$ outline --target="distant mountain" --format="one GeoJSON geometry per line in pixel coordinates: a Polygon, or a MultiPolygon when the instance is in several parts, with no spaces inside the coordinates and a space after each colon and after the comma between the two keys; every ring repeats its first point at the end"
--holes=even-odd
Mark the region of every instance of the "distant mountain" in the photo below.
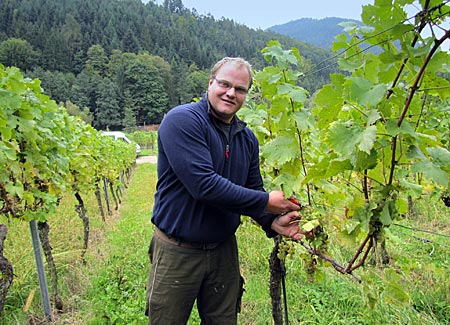
{"type": "Polygon", "coordinates": [[[349,19],[333,17],[320,19],[303,18],[280,25],[276,25],[268,28],[267,30],[291,37],[298,40],[326,49],[331,49],[333,41],[335,40],[335,36],[343,33],[343,27],[338,25],[338,23],[352,21],[358,24],[362,24],[360,21],[349,19]]]}

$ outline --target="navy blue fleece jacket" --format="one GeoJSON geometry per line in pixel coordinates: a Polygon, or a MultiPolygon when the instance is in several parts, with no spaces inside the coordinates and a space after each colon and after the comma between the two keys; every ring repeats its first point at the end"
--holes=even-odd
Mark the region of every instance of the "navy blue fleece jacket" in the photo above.
{"type": "Polygon", "coordinates": [[[158,131],[158,179],[152,221],[157,227],[169,235],[182,240],[199,243],[221,242],[226,240],[238,229],[241,214],[249,216],[259,223],[270,237],[276,235],[269,227],[276,216],[265,211],[269,196],[264,190],[259,168],[259,146],[256,137],[243,121],[233,118],[229,141],[222,130],[218,127],[210,112],[209,103],[205,94],[199,102],[177,106],[168,112],[162,122],[158,131]]]}

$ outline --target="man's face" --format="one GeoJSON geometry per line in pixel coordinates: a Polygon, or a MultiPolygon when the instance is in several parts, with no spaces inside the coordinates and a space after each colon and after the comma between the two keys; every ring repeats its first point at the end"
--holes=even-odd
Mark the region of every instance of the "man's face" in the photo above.
{"type": "Polygon", "coordinates": [[[208,89],[208,99],[217,118],[227,123],[230,123],[233,117],[243,104],[245,100],[250,81],[250,77],[247,69],[243,66],[239,66],[233,63],[226,63],[217,71],[216,75],[210,78],[208,89]]]}

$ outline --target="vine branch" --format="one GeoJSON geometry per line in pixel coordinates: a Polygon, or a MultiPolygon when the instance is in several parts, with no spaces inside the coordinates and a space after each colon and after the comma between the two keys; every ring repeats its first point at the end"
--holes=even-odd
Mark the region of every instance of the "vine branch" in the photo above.
{"type": "Polygon", "coordinates": [[[337,261],[330,257],[313,248],[307,244],[300,240],[296,242],[298,242],[312,255],[318,256],[320,258],[328,262],[333,266],[335,270],[342,274],[348,274],[352,276],[358,283],[361,283],[362,281],[358,276],[352,273],[353,270],[347,271],[347,267],[340,265],[337,261]]]}
{"type": "MultiPolygon", "coordinates": [[[[422,78],[426,68],[432,57],[444,41],[450,38],[450,30],[447,30],[445,34],[438,40],[436,40],[433,46],[424,61],[416,77],[412,86],[411,86],[409,95],[406,101],[399,119],[396,126],[400,127],[405,118],[406,115],[413,98],[418,88],[419,83],[422,78]]],[[[392,140],[392,153],[390,173],[388,185],[391,185],[393,181],[394,170],[397,162],[395,158],[396,154],[397,142],[397,136],[394,136],[392,140]]]]}

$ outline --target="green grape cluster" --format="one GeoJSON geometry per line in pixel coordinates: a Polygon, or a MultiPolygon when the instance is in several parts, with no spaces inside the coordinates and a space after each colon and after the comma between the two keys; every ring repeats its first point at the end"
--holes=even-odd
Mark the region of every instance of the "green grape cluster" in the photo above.
{"type": "Polygon", "coordinates": [[[325,253],[327,249],[328,234],[326,232],[321,220],[323,220],[322,214],[318,211],[310,207],[306,207],[301,210],[302,220],[304,220],[300,226],[304,231],[310,231],[304,235],[304,242],[308,243],[313,249],[320,252],[325,253]],[[313,229],[309,230],[311,226],[305,227],[307,223],[315,225],[313,229]],[[313,224],[315,220],[316,224],[313,224]]]}
{"type": "Polygon", "coordinates": [[[312,248],[323,253],[327,250],[327,245],[328,237],[329,237],[325,230],[323,226],[319,225],[306,235],[305,236],[306,241],[312,246],[312,248]]]}
{"type": "Polygon", "coordinates": [[[317,256],[309,255],[307,256],[305,256],[304,259],[306,267],[306,273],[310,275],[315,273],[317,268],[318,260],[317,256]]]}
{"type": "Polygon", "coordinates": [[[287,256],[293,257],[293,256],[295,252],[295,247],[293,241],[289,240],[283,240],[279,243],[278,247],[278,251],[277,256],[281,261],[285,260],[287,256]]]}

